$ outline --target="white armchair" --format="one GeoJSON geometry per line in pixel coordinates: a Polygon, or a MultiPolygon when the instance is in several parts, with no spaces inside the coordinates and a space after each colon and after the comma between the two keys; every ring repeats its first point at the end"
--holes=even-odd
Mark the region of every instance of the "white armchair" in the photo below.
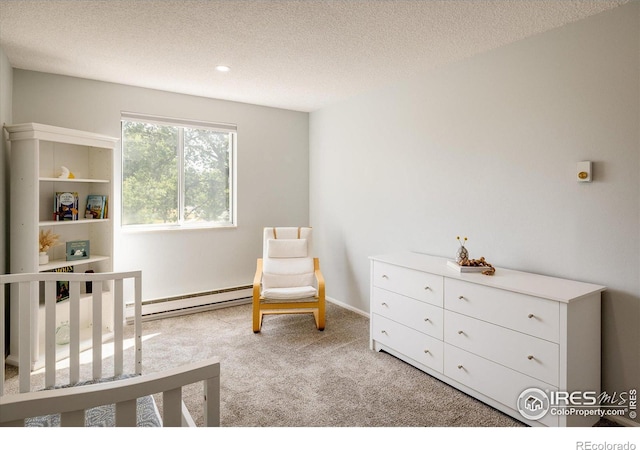
{"type": "Polygon", "coordinates": [[[319,265],[319,258],[313,257],[312,232],[311,227],[269,227],[264,229],[263,240],[263,257],[258,259],[253,285],[253,332],[260,332],[264,314],[313,313],[317,329],[321,331],[325,329],[325,283],[319,265]]]}

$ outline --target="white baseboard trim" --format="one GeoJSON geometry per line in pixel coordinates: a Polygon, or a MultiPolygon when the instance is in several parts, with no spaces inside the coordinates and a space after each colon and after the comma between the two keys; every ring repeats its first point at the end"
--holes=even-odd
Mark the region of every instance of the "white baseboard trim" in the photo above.
{"type": "Polygon", "coordinates": [[[327,301],[337,305],[341,307],[356,313],[365,317],[370,318],[370,314],[366,312],[338,300],[334,298],[326,296],[327,301]]]}
{"type": "MultiPolygon", "coordinates": [[[[178,297],[145,301],[143,302],[142,311],[142,317],[143,321],[172,317],[226,307],[235,306],[250,303],[252,294],[252,288],[248,286],[242,286],[233,288],[224,289],[215,292],[191,294],[178,297]]],[[[365,317],[369,318],[370,314],[360,309],[354,307],[346,303],[327,296],[327,301],[365,317]]],[[[132,322],[133,318],[133,307],[127,306],[125,316],[128,322],[132,322]]]]}
{"type": "MultiPolygon", "coordinates": [[[[252,288],[248,286],[241,286],[239,287],[229,288],[211,292],[191,294],[178,297],[154,300],[143,301],[142,310],[142,317],[143,321],[171,317],[225,307],[234,306],[249,303],[251,302],[252,288]]],[[[133,318],[133,306],[127,305],[125,315],[127,322],[132,322],[133,318]]]]}

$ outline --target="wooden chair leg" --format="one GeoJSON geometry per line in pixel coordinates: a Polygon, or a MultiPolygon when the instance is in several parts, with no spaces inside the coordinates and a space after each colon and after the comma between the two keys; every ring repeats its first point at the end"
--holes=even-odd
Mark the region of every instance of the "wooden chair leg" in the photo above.
{"type": "Polygon", "coordinates": [[[324,308],[320,308],[313,311],[317,329],[320,331],[324,331],[325,327],[325,315],[324,308]]]}
{"type": "Polygon", "coordinates": [[[263,316],[260,310],[259,299],[258,300],[254,299],[253,304],[253,332],[256,333],[260,332],[262,323],[262,318],[263,316]]]}
{"type": "Polygon", "coordinates": [[[253,307],[253,332],[256,333],[260,332],[262,323],[262,313],[260,309],[260,293],[262,273],[262,258],[257,259],[256,270],[254,277],[252,293],[253,307]]]}

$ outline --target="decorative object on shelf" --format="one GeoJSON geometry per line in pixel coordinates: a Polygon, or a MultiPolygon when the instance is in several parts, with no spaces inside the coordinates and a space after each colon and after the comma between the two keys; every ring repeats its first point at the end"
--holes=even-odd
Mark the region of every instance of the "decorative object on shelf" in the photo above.
{"type": "Polygon", "coordinates": [[[64,321],[56,328],[55,335],[55,341],[57,345],[64,345],[70,343],[70,327],[68,321],[64,321]]]}
{"type": "Polygon", "coordinates": [[[465,237],[462,241],[460,237],[461,236],[457,236],[457,239],[460,244],[460,246],[457,252],[456,257],[456,262],[461,265],[462,265],[462,263],[468,260],[469,254],[465,246],[466,240],[467,242],[467,237],[465,237]]]}
{"type": "Polygon", "coordinates": [[[487,268],[483,267],[473,266],[461,265],[456,262],[452,260],[448,260],[447,262],[447,266],[452,269],[455,270],[460,273],[479,273],[485,270],[487,268]]]}
{"type": "Polygon", "coordinates": [[[42,265],[49,263],[49,257],[47,251],[52,247],[59,243],[59,236],[51,231],[53,230],[40,230],[39,235],[39,264],[42,265]]]}
{"type": "Polygon", "coordinates": [[[49,261],[49,257],[47,252],[39,252],[39,265],[44,265],[48,264],[49,261]]]}
{"type": "Polygon", "coordinates": [[[68,241],[66,244],[66,260],[71,261],[84,259],[88,259],[90,255],[90,240],[77,240],[75,241],[68,241]]]}
{"type": "Polygon", "coordinates": [[[102,195],[90,194],[87,198],[87,203],[85,215],[85,219],[102,219],[106,218],[105,212],[106,208],[107,195],[102,195]]]}
{"type": "Polygon", "coordinates": [[[58,178],[63,179],[73,179],[76,177],[75,176],[67,167],[63,166],[61,166],[61,173],[58,178]]]}
{"type": "Polygon", "coordinates": [[[54,206],[54,215],[56,221],[61,221],[78,220],[78,209],[79,197],[77,192],[56,192],[54,206]]]}
{"type": "Polygon", "coordinates": [[[494,275],[496,270],[488,261],[487,262],[483,256],[479,259],[474,259],[468,260],[460,266],[471,268],[476,268],[480,269],[482,274],[487,275],[494,275]]]}
{"type": "Polygon", "coordinates": [[[448,261],[448,266],[457,270],[460,272],[480,272],[485,275],[494,275],[496,270],[483,256],[479,259],[469,259],[469,253],[465,246],[468,237],[464,237],[462,241],[459,235],[457,239],[460,244],[460,247],[457,252],[455,263],[451,261],[448,261]]]}
{"type": "MultiPolygon", "coordinates": [[[[69,299],[69,281],[56,281],[56,303],[69,299]]],[[[67,266],[50,270],[49,272],[64,273],[74,273],[74,266],[67,266]]]]}

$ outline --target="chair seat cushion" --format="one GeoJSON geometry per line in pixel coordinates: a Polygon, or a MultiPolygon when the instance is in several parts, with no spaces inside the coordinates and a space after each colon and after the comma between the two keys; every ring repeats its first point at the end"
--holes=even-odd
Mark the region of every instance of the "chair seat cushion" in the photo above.
{"type": "Polygon", "coordinates": [[[262,295],[265,300],[295,300],[313,297],[317,294],[317,290],[312,286],[302,286],[300,287],[293,287],[275,288],[263,289],[262,295]]]}

